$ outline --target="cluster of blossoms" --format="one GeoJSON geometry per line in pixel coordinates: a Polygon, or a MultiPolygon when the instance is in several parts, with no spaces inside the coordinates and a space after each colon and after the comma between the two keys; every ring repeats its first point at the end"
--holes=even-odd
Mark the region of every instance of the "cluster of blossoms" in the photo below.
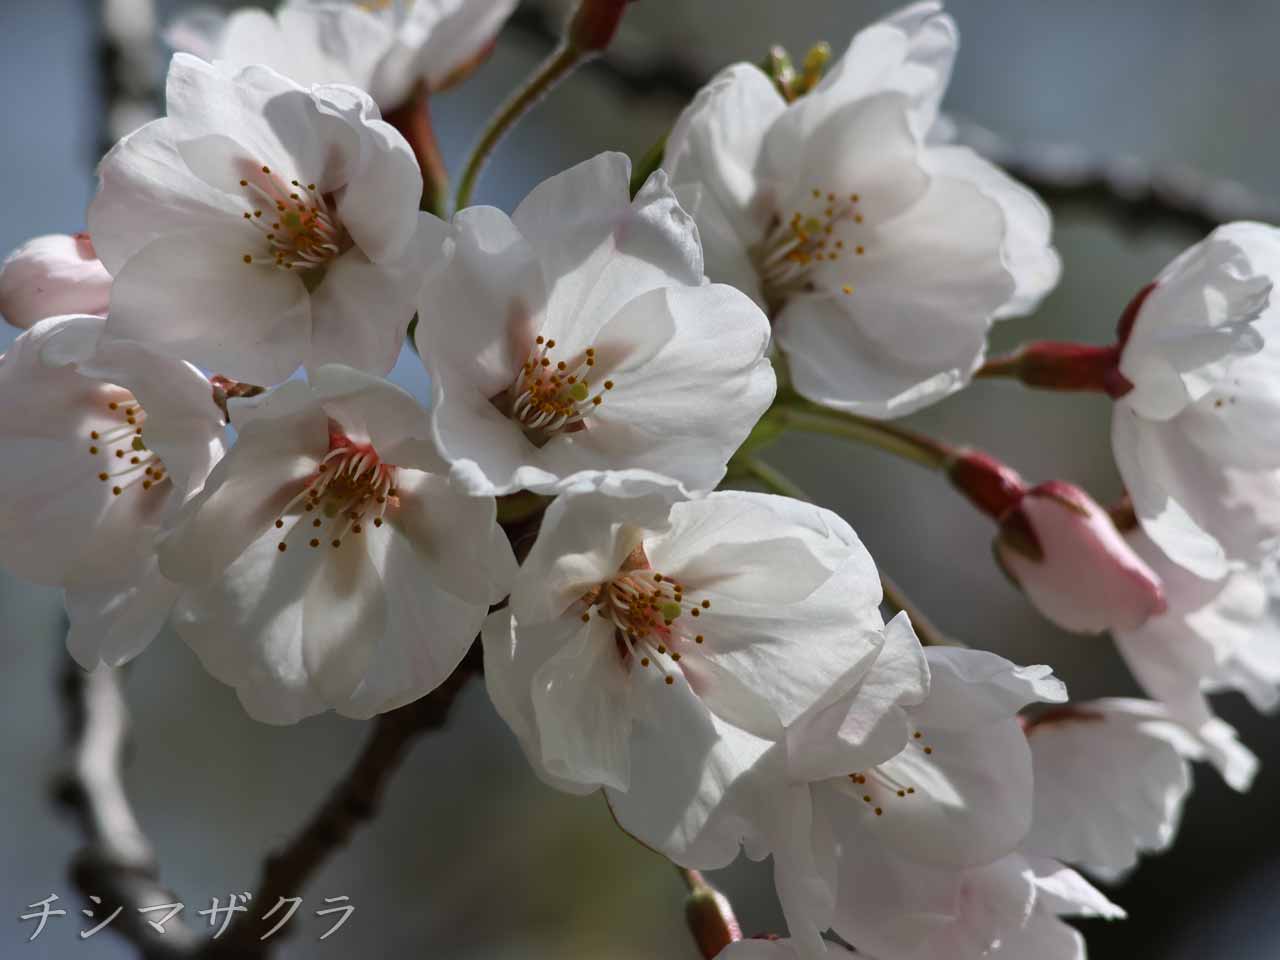
{"type": "Polygon", "coordinates": [[[71,655],[87,669],[126,662],[169,624],[260,721],[286,724],[326,710],[367,718],[419,699],[448,679],[479,635],[487,690],[540,778],[561,791],[603,794],[621,828],[691,871],[770,855],[791,938],[726,942],[727,960],[845,955],[828,930],[878,960],[1082,958],[1083,940],[1061,917],[1123,915],[1074,868],[1109,882],[1173,840],[1193,760],[1211,761],[1234,788],[1247,788],[1255,760],[1209,707],[1206,692],[1236,688],[1263,710],[1280,700],[1280,640],[1272,611],[1280,511],[1280,316],[1269,297],[1280,266],[1280,230],[1254,223],[1226,225],[1176,259],[1122,313],[1116,345],[1032,344],[1007,359],[985,360],[989,325],[1033,310],[1060,276],[1046,208],[1032,192],[948,136],[938,113],[957,47],[956,27],[937,2],[921,2],[859,32],[843,56],[772,74],[744,62],[725,69],[690,102],[636,190],[627,156],[605,152],[543,182],[512,212],[466,205],[448,221],[426,210],[420,131],[403,116],[475,67],[515,4],[509,0],[358,4],[291,1],[276,12],[193,18],[172,27],[165,116],[126,136],[104,158],[85,234],[31,240],[0,270],[0,311],[23,332],[0,361],[0,431],[12,452],[3,479],[0,563],[20,577],[65,589],[71,655]],[[921,449],[996,526],[997,562],[1050,621],[1081,634],[1109,631],[1151,700],[1072,701],[1051,671],[931,637],[903,611],[885,622],[881,575],[854,530],[833,512],[795,498],[726,488],[760,472],[753,451],[783,428],[834,423],[921,449]],[[1114,453],[1129,499],[1108,511],[1068,482],[1032,484],[980,452],[925,445],[888,421],[959,391],[979,372],[1047,388],[1101,390],[1114,398],[1114,453]],[[385,379],[411,334],[432,383],[429,409],[385,379]]]}

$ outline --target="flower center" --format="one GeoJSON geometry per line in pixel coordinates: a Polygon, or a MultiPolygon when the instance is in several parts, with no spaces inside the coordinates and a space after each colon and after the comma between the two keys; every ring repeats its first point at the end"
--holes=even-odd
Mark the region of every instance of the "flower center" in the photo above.
{"type": "Polygon", "coordinates": [[[102,404],[109,423],[89,433],[89,454],[95,458],[104,457],[106,462],[97,475],[100,482],[110,483],[113,495],[118,496],[135,486],[146,492],[169,479],[162,461],[145,444],[143,437],[143,425],[147,419],[145,411],[128,390],[112,385],[102,404]]]}
{"type": "Polygon", "coordinates": [[[324,266],[353,245],[331,204],[331,199],[318,192],[314,183],[303,186],[296,178],[287,184],[266,165],[240,181],[250,208],[241,214],[262,237],[257,249],[246,252],[242,259],[246,265],[264,265],[283,270],[298,270],[311,290],[319,282],[324,266]]]}
{"type": "Polygon", "coordinates": [[[579,354],[567,354],[567,359],[555,359],[556,340],[537,336],[533,347],[506,395],[508,416],[520,424],[528,438],[537,446],[542,446],[559,433],[570,433],[585,429],[585,421],[603,401],[604,394],[614,388],[614,381],[606,379],[594,393],[590,377],[596,362],[596,350],[589,346],[579,354]]]}
{"type": "Polygon", "coordinates": [[[334,548],[339,548],[347,534],[360,535],[370,520],[374,527],[382,527],[386,510],[399,504],[395,483],[397,467],[381,461],[372,446],[352,441],[331,421],[330,428],[330,449],[313,474],[305,480],[303,488],[285,507],[275,522],[276,529],[284,528],[287,517],[295,520],[278,545],[279,552],[286,552],[290,537],[310,535],[307,541],[309,547],[318,548],[324,539],[334,548]]]}
{"type": "Polygon", "coordinates": [[[617,575],[584,597],[585,608],[581,616],[583,622],[590,622],[592,607],[597,617],[610,621],[615,628],[615,641],[624,664],[635,658],[643,669],[654,665],[664,676],[666,684],[672,685],[675,677],[664,669],[661,659],[664,655],[676,664],[682,659],[680,648],[689,644],[702,645],[706,639],[703,634],[695,632],[695,620],[711,607],[711,600],[687,601],[684,588],[677,580],[650,569],[641,545],[632,552],[617,575]]]}
{"type": "MultiPolygon", "coordinates": [[[[787,219],[777,216],[769,232],[756,251],[757,265],[770,309],[773,314],[794,294],[815,290],[813,271],[817,264],[839,262],[849,255],[860,256],[865,255],[866,245],[852,234],[859,232],[865,218],[859,209],[861,197],[857,193],[841,196],[814,188],[805,204],[787,219]]],[[[854,292],[852,281],[839,283],[841,292],[847,296],[854,292]]]]}
{"type": "MultiPolygon", "coordinates": [[[[916,795],[915,787],[899,779],[879,766],[874,766],[866,770],[849,774],[850,781],[855,785],[862,788],[861,800],[873,809],[874,814],[878,817],[883,815],[885,805],[892,800],[903,799],[916,795]]],[[[906,749],[914,747],[920,750],[926,755],[932,755],[934,751],[933,747],[924,742],[924,734],[920,731],[915,731],[906,749]]]]}

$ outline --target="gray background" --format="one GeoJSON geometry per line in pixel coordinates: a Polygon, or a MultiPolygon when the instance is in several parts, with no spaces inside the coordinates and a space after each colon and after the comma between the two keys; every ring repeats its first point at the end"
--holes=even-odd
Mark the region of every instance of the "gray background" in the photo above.
{"type": "MultiPolygon", "coordinates": [[[[477,685],[463,695],[446,732],[421,743],[393,784],[381,817],[308,888],[308,912],[324,897],[350,895],[358,910],[344,930],[318,945],[325,922],[308,916],[284,957],[695,958],[681,919],[682,888],[672,868],[616,831],[601,800],[564,797],[539,785],[477,685]]],[[[1019,142],[1071,141],[1111,156],[1130,154],[1161,164],[1182,162],[1280,196],[1280,141],[1274,49],[1280,10],[1273,0],[1076,0],[958,0],[950,5],[965,38],[947,107],[1019,142]]],[[[325,716],[283,730],[253,723],[174,636],[164,636],[129,670],[128,689],[136,719],[136,752],[126,778],[139,816],[161,855],[166,879],[195,910],[255,885],[262,852],[290,835],[356,753],[365,725],[325,716]]],[[[796,480],[852,522],[880,562],[948,632],[1021,661],[1052,663],[1077,697],[1134,692],[1107,640],[1060,635],[1031,612],[988,562],[989,526],[925,471],[837,443],[806,439],[781,443],[772,455],[796,480]]],[[[1093,958],[1272,958],[1280,954],[1280,924],[1273,917],[1280,837],[1272,812],[1280,795],[1280,744],[1269,721],[1227,696],[1220,709],[1265,761],[1252,794],[1233,797],[1209,769],[1200,769],[1176,850],[1149,862],[1113,896],[1134,915],[1126,924],[1086,924],[1093,958]]],[[[64,873],[78,837],[47,803],[47,785],[59,762],[62,726],[52,685],[62,657],[57,594],[0,577],[0,957],[130,957],[107,932],[81,943],[78,899],[64,873]],[[71,913],[29,946],[18,913],[52,891],[71,913]]],[[[0,0],[0,131],[0,253],[39,233],[80,230],[91,189],[101,106],[96,53],[97,5],[91,0],[0,0]]],[[[1107,448],[1107,403],[1102,399],[1028,393],[1006,384],[980,385],[914,418],[920,429],[987,448],[1035,479],[1074,479],[1105,500],[1120,490],[1107,448]]],[[[786,42],[797,55],[819,38],[841,48],[853,30],[894,5],[850,0],[641,2],[630,12],[624,46],[634,56],[670,49],[707,66],[758,57],[770,41],[786,42]]],[[[634,98],[599,70],[586,70],[546,103],[500,148],[477,197],[509,209],[539,180],[606,147],[640,154],[668,124],[679,102],[634,98]]],[[[1067,212],[1056,223],[1067,275],[1039,315],[997,329],[994,349],[1044,335],[1103,341],[1130,294],[1194,236],[1121,229],[1095,215],[1067,212]]],[[[446,156],[455,171],[488,111],[546,49],[533,37],[516,31],[472,81],[434,105],[446,156]]],[[[775,929],[780,921],[765,866],[742,864],[715,878],[733,897],[748,931],[775,929]]],[[[411,360],[399,372],[419,392],[424,385],[411,360]]]]}

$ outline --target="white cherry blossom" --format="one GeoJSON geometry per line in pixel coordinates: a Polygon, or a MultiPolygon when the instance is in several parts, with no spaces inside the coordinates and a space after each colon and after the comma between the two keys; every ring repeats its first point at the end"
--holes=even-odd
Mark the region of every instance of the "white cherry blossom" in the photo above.
{"type": "Polygon", "coordinates": [[[24,329],[45,318],[66,315],[106,315],[112,278],[98,259],[89,234],[80,233],[73,235],[55,234],[32,239],[10,254],[0,266],[0,313],[9,324],[24,329]]]}
{"type": "Polygon", "coordinates": [[[21,335],[0,360],[0,432],[8,457],[0,478],[0,565],[28,581],[65,587],[71,626],[68,644],[77,661],[89,669],[102,661],[115,666],[137,653],[161,630],[179,590],[158,573],[154,543],[161,526],[201,484],[223,451],[223,421],[209,382],[189,364],[158,354],[143,345],[105,338],[102,317],[70,316],[43,319],[21,335]]]}
{"type": "Polygon", "coordinates": [[[994,553],[1003,570],[1024,592],[1040,612],[1063,629],[1084,633],[1136,629],[1168,607],[1161,580],[1126,542],[1107,513],[1079,487],[1058,481],[1051,481],[1027,490],[1001,520],[994,553]]]}
{"type": "Polygon", "coordinates": [[[1050,243],[1050,214],[1036,196],[967,148],[937,143],[931,135],[957,46],[956,27],[937,2],[914,4],[860,32],[813,91],[788,104],[761,70],[745,62],[728,67],[705,88],[681,116],[667,142],[664,163],[682,201],[694,214],[707,249],[709,277],[738,286],[770,311],[797,390],[815,402],[876,417],[901,416],[961,388],[982,361],[991,320],[1027,312],[1055,285],[1061,265],[1050,243]]]}
{"type": "Polygon", "coordinates": [[[1240,690],[1257,709],[1271,713],[1280,703],[1280,628],[1275,607],[1280,591],[1273,562],[1262,570],[1237,569],[1218,581],[1205,580],[1169,560],[1140,528],[1127,533],[1128,542],[1160,575],[1168,587],[1170,610],[1137,629],[1115,631],[1116,646],[1144,691],[1167,707],[1171,717],[1196,736],[1229,785],[1238,790],[1248,789],[1258,762],[1249,750],[1237,742],[1234,730],[1215,715],[1205,694],[1226,690],[1240,690]]]}
{"type": "MultiPolygon", "coordinates": [[[[965,870],[993,863],[1015,852],[1031,827],[1033,786],[1031,755],[1015,713],[1031,701],[1065,701],[1065,689],[1046,666],[1020,667],[983,651],[930,647],[921,653],[887,631],[882,658],[865,673],[864,685],[809,719],[795,731],[787,747],[795,757],[814,750],[823,759],[807,773],[824,777],[771,798],[775,818],[762,830],[775,858],[775,880],[792,935],[812,945],[818,932],[828,926],[876,956],[880,944],[897,945],[902,937],[927,937],[928,929],[909,918],[918,910],[948,916],[960,909],[956,900],[965,870]],[[925,911],[911,893],[914,879],[898,884],[897,877],[919,875],[925,885],[920,897],[950,897],[925,911]],[[835,730],[845,745],[834,750],[829,746],[835,730]]],[[[792,762],[793,774],[807,768],[792,762]]]]}
{"type": "Polygon", "coordinates": [[[711,490],[723,477],[726,463],[773,400],[776,382],[768,359],[769,323],[749,298],[731,287],[705,283],[697,227],[676,201],[662,173],[654,174],[632,202],[629,191],[630,161],[622,154],[605,152],[537,186],[510,217],[491,207],[466,208],[448,225],[438,221],[440,262],[422,289],[417,341],[434,383],[433,419],[437,444],[456,477],[471,492],[506,494],[522,488],[553,494],[582,477],[608,470],[625,487],[628,476],[644,485],[656,475],[673,479],[689,493],[711,490]]]}
{"type": "Polygon", "coordinates": [[[729,491],[671,505],[666,491],[630,498],[611,497],[587,488],[564,494],[548,508],[537,542],[520,570],[508,608],[494,613],[484,627],[485,677],[492,700],[540,776],[558,788],[583,794],[602,787],[622,828],[684,865],[705,869],[724,866],[736,857],[741,843],[763,837],[762,792],[747,783],[756,768],[771,767],[784,755],[786,732],[861,681],[884,643],[879,581],[873,563],[849,526],[827,510],[785,498],[729,491]]]}
{"type": "Polygon", "coordinates": [[[1116,400],[1113,421],[1113,451],[1136,513],[1146,533],[1176,562],[1204,578],[1220,579],[1234,563],[1256,563],[1280,532],[1280,304],[1273,303],[1272,284],[1280,272],[1280,229],[1248,222],[1225,225],[1167,265],[1137,307],[1130,330],[1123,330],[1119,371],[1133,387],[1116,400]]]}
{"type": "Polygon", "coordinates": [[[419,80],[432,89],[441,89],[485,54],[504,22],[516,8],[518,0],[289,0],[272,13],[254,8],[240,8],[228,14],[204,9],[183,16],[167,29],[166,38],[173,47],[235,70],[255,63],[265,65],[301,84],[345,83],[367,91],[385,112],[406,104],[419,80]]]}
{"type": "Polygon", "coordinates": [[[881,858],[877,849],[864,856],[854,849],[842,859],[840,879],[843,884],[851,874],[865,879],[860,899],[843,901],[835,930],[848,938],[857,930],[859,951],[881,960],[1084,960],[1085,949],[1082,935],[1059,918],[1069,916],[1121,919],[1126,914],[1075,871],[1051,859],[1014,852],[990,864],[961,869],[932,867],[881,858]]]}
{"type": "Polygon", "coordinates": [[[232,77],[187,54],[173,58],[167,81],[167,114],[120,141],[101,163],[101,186],[88,214],[95,249],[113,278],[108,328],[116,337],[137,339],[235,379],[267,384],[280,382],[299,366],[338,362],[380,374],[391,369],[413,314],[421,269],[415,246],[422,178],[410,148],[363,92],[344,86],[302,87],[264,67],[249,67],[232,77]]]}
{"type": "Polygon", "coordinates": [[[1204,757],[1203,747],[1158,704],[1142,700],[1115,698],[1072,704],[1046,712],[1026,722],[1026,729],[1034,764],[1035,804],[1032,830],[1023,848],[1079,866],[1104,879],[1115,880],[1136,865],[1139,854],[1160,852],[1168,848],[1174,839],[1191,782],[1189,760],[1204,757]]]}
{"type": "Polygon", "coordinates": [[[494,500],[463,496],[432,470],[438,461],[430,443],[428,417],[408,393],[382,379],[339,365],[316,369],[309,383],[292,379],[262,399],[232,407],[239,438],[200,492],[171,522],[159,549],[163,573],[190,586],[175,614],[175,626],[214,676],[235,688],[250,715],[267,722],[286,723],[329,708],[364,718],[417,699],[441,683],[465,655],[492,603],[505,596],[515,569],[511,548],[496,521],[494,500]]]}

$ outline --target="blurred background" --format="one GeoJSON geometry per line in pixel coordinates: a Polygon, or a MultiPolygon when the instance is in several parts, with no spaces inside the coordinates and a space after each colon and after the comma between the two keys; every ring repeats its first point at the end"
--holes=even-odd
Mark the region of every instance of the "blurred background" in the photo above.
{"type": "MultiPolygon", "coordinates": [[[[422,740],[392,784],[381,814],[306,889],[300,931],[279,954],[289,958],[363,957],[696,959],[682,916],[683,886],[669,865],[616,830],[601,798],[568,798],[537,783],[478,683],[470,685],[443,731],[422,740]],[[323,898],[346,895],[357,909],[344,930],[318,943],[329,922],[311,916],[323,898]]],[[[1273,0],[1142,0],[1051,3],[1044,0],[953,0],[964,42],[945,107],[1019,145],[1069,142],[1107,158],[1135,157],[1161,168],[1185,165],[1280,198],[1279,76],[1273,67],[1280,8],[1273,0]]],[[[127,688],[136,727],[126,786],[163,865],[162,879],[188,904],[186,916],[256,885],[263,854],[293,833],[357,753],[368,726],[327,715],[284,729],[254,723],[174,635],[165,635],[128,670],[127,688]]],[[[821,501],[849,518],[879,562],[948,633],[1021,662],[1050,662],[1077,698],[1138,693],[1107,639],[1061,635],[1035,615],[989,562],[990,527],[933,475],[874,452],[807,438],[782,442],[769,455],[821,501]]],[[[1280,957],[1280,922],[1272,905],[1280,885],[1280,727],[1228,695],[1217,706],[1264,762],[1252,792],[1238,797],[1201,766],[1175,849],[1148,861],[1110,894],[1132,914],[1124,924],[1084,923],[1094,960],[1280,957]]],[[[64,659],[58,593],[0,576],[0,863],[0,957],[116,959],[134,954],[107,931],[81,942],[83,903],[65,873],[80,837],[49,803],[48,784],[60,766],[64,731],[54,684],[64,659]],[[35,943],[17,915],[52,892],[67,911],[35,943]]],[[[1,0],[0,5],[0,211],[0,256],[33,235],[81,230],[101,149],[108,92],[100,50],[105,8],[100,0],[1,0]]],[[[897,5],[879,0],[741,0],[679,4],[642,0],[630,10],[619,46],[626,68],[674,79],[760,56],[777,41],[798,57],[821,38],[840,51],[855,30],[897,5]]],[[[1108,401],[982,383],[912,419],[923,431],[987,448],[1035,480],[1066,478],[1082,484],[1104,502],[1120,492],[1108,447],[1108,401]]],[[[583,71],[533,113],[499,149],[479,188],[478,200],[510,209],[540,180],[607,147],[639,156],[667,127],[682,104],[671,86],[645,91],[598,66],[583,71]]],[[[994,351],[1040,336],[1105,341],[1129,296],[1197,235],[1173,226],[1148,227],[1069,207],[1055,212],[1065,279],[1037,316],[996,328],[994,351]]],[[[445,155],[455,173],[489,111],[550,47],[541,25],[555,20],[556,6],[524,8],[489,62],[467,83],[432,103],[445,155]]],[[[743,863],[712,877],[732,898],[748,933],[781,928],[767,865],[743,863]]],[[[174,0],[107,0],[114,26],[147,38],[181,6],[174,0]]],[[[118,76],[136,93],[159,81],[166,54],[146,40],[139,72],[118,76]]],[[[145,96],[112,114],[117,129],[145,120],[145,96]]],[[[396,376],[421,395],[425,384],[415,359],[406,358],[396,376]]]]}

